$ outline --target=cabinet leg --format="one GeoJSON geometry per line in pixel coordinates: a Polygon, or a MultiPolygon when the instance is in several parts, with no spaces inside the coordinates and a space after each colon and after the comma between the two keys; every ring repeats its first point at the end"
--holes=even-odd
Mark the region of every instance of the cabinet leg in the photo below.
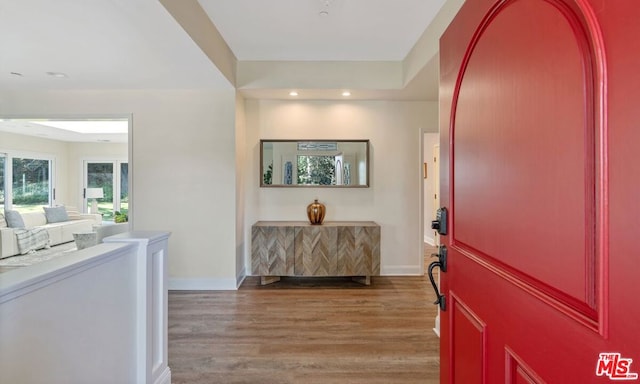
{"type": "Polygon", "coordinates": [[[355,276],[357,277],[352,277],[352,280],[361,284],[369,286],[371,283],[371,276],[355,276]]]}
{"type": "Polygon", "coordinates": [[[280,281],[281,277],[279,276],[261,276],[261,282],[260,280],[261,285],[265,285],[273,283],[280,281]]]}

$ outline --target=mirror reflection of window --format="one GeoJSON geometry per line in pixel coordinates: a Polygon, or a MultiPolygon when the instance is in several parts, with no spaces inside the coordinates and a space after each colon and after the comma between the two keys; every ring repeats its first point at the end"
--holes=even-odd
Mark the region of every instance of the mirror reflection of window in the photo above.
{"type": "Polygon", "coordinates": [[[297,184],[316,185],[336,185],[335,165],[336,163],[335,156],[298,155],[298,171],[297,184]]]}
{"type": "Polygon", "coordinates": [[[261,140],[260,147],[260,187],[279,186],[295,187],[300,186],[342,187],[369,187],[368,177],[369,140],[321,140],[307,141],[285,140],[261,140]]]}

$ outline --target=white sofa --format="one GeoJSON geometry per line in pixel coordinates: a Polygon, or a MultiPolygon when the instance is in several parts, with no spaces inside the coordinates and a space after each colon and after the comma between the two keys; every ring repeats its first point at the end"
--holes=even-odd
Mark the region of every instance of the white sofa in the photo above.
{"type": "MultiPolygon", "coordinates": [[[[41,227],[47,229],[49,237],[50,245],[53,246],[64,243],[74,241],[73,233],[94,231],[96,226],[102,225],[102,216],[98,214],[78,214],[70,215],[70,220],[53,223],[48,223],[44,212],[31,212],[21,214],[23,220],[26,228],[30,228],[41,227]]],[[[14,228],[4,227],[0,227],[0,258],[8,257],[20,254],[16,237],[14,233],[14,228]]]]}

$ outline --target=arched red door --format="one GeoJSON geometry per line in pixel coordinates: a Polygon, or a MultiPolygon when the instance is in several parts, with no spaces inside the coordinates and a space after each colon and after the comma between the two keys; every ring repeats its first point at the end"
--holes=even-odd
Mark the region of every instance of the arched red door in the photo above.
{"type": "Polygon", "coordinates": [[[441,284],[447,308],[441,315],[441,383],[604,383],[613,380],[636,381],[640,372],[640,234],[640,4],[634,0],[467,0],[441,39],[440,53],[441,173],[441,203],[449,210],[448,233],[440,238],[448,251],[448,269],[441,274],[441,284]]]}

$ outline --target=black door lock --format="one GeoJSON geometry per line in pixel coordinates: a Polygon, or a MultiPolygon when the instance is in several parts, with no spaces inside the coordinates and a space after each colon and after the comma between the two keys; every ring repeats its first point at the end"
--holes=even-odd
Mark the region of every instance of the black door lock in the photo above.
{"type": "Polygon", "coordinates": [[[437,210],[436,215],[436,219],[431,222],[431,228],[437,231],[439,235],[447,235],[447,208],[442,207],[437,210]]]}

